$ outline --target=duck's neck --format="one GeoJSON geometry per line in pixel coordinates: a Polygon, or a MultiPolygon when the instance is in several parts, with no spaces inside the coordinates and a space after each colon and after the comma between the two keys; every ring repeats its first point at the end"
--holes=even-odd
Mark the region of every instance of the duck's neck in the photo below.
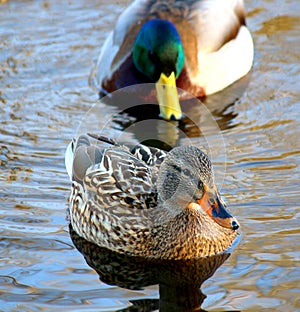
{"type": "Polygon", "coordinates": [[[152,236],[154,249],[159,251],[164,258],[174,259],[191,258],[198,258],[217,254],[223,252],[229,248],[237,236],[237,232],[222,227],[212,220],[209,216],[204,213],[200,213],[189,209],[185,209],[175,216],[170,213],[165,213],[157,214],[157,222],[152,230],[152,236]]]}

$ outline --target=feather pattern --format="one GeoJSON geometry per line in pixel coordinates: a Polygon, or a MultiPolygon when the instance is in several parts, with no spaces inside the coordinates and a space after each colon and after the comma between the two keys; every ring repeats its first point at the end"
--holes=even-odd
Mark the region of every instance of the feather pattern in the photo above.
{"type": "MultiPolygon", "coordinates": [[[[111,140],[104,140],[112,146],[106,146],[91,143],[89,137],[84,135],[74,140],[68,148],[66,156],[66,165],[71,173],[72,186],[70,198],[70,220],[74,230],[84,238],[99,245],[121,253],[156,258],[172,259],[195,258],[221,252],[230,247],[237,234],[235,230],[224,228],[216,223],[203,211],[195,204],[183,203],[190,193],[189,201],[202,196],[204,184],[213,187],[213,175],[210,162],[206,155],[198,149],[189,147],[182,147],[175,149],[168,153],[152,147],[148,147],[140,144],[135,146],[123,146],[111,140]],[[179,193],[166,201],[172,192],[179,193]],[[200,176],[203,182],[197,181],[200,176]],[[201,168],[197,169],[198,164],[201,168]]],[[[93,137],[103,141],[100,137],[93,137]]]]}

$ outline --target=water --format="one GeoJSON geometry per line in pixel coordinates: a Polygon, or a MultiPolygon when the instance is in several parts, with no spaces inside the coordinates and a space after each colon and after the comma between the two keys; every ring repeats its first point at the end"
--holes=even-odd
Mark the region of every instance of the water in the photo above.
{"type": "MultiPolygon", "coordinates": [[[[300,6],[297,0],[285,1],[274,0],[246,1],[249,27],[253,33],[256,48],[254,68],[248,79],[214,98],[207,103],[220,128],[226,147],[226,154],[220,138],[211,137],[218,182],[232,212],[240,220],[242,239],[228,259],[217,259],[212,263],[181,264],[170,268],[163,264],[135,263],[127,268],[127,259],[99,252],[94,255],[96,249],[69,234],[68,223],[65,218],[70,184],[64,166],[64,151],[85,114],[98,99],[89,78],[104,39],[116,18],[130,1],[97,1],[85,3],[77,0],[68,2],[52,1],[1,1],[0,56],[0,204],[0,311],[100,311],[129,310],[134,305],[140,312],[158,309],[159,302],[166,309],[183,311],[182,301],[190,304],[187,308],[199,306],[208,311],[300,311],[300,261],[299,198],[300,110],[299,95],[300,55],[299,16],[300,6]],[[245,87],[249,81],[248,89],[236,104],[225,107],[216,105],[245,87]],[[109,274],[112,263],[118,265],[114,270],[124,269],[125,274],[109,274]],[[218,268],[217,273],[205,281],[218,268]],[[223,183],[223,171],[227,168],[223,183]]],[[[186,144],[187,138],[197,144],[202,142],[196,127],[187,127],[184,132],[177,130],[176,125],[161,123],[152,128],[156,135],[168,138],[170,144],[186,144]]],[[[129,140],[139,139],[139,130],[131,126],[126,135],[129,140]]],[[[113,114],[114,108],[103,105],[103,116],[113,114]]],[[[120,130],[109,129],[111,136],[119,136],[120,130]]]]}

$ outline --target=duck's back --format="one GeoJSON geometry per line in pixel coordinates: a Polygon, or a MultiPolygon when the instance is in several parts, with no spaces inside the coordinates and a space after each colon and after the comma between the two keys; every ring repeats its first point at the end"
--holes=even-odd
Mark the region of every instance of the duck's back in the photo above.
{"type": "Polygon", "coordinates": [[[72,189],[70,197],[70,220],[75,231],[83,237],[100,245],[112,248],[115,236],[119,232],[134,231],[143,231],[152,227],[150,215],[157,205],[156,177],[159,166],[165,156],[164,152],[154,148],[149,148],[138,145],[130,149],[121,146],[103,147],[91,144],[87,136],[81,136],[73,143],[72,160],[71,170],[70,175],[72,182],[72,189]]]}

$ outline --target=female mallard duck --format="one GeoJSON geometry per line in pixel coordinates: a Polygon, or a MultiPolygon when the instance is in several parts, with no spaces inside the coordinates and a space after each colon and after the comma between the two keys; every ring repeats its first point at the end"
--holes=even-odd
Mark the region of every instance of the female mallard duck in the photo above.
{"type": "Polygon", "coordinates": [[[210,160],[201,150],[193,146],[184,146],[176,147],[167,153],[158,149],[139,145],[132,148],[120,145],[113,141],[101,137],[97,139],[112,143],[109,147],[99,146],[91,143],[88,136],[81,136],[69,145],[66,155],[66,167],[72,182],[72,190],[70,198],[70,218],[73,229],[82,237],[98,245],[120,253],[158,259],[192,259],[217,254],[226,250],[231,246],[237,235],[238,221],[228,213],[216,187],[210,160]]]}
{"type": "Polygon", "coordinates": [[[104,44],[98,60],[96,71],[96,78],[100,91],[100,96],[130,85],[149,82],[156,83],[157,97],[161,110],[161,116],[168,120],[181,118],[181,111],[176,86],[198,97],[209,95],[218,92],[248,73],[251,68],[253,60],[253,43],[251,35],[245,24],[245,13],[243,0],[196,0],[192,1],[180,0],[136,0],[122,13],[117,21],[115,28],[110,34],[104,44]]]}

